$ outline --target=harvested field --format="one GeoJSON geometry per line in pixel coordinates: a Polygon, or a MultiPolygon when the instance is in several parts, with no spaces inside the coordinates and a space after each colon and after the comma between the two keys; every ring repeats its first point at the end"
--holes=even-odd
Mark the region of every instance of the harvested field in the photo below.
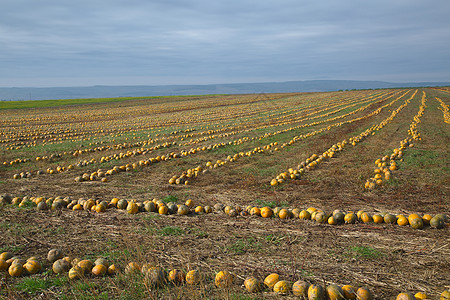
{"type": "MultiPolygon", "coordinates": [[[[415,89],[387,89],[318,93],[165,97],[69,105],[57,107],[12,108],[0,110],[0,194],[11,195],[11,200],[4,197],[0,206],[0,253],[7,252],[25,259],[35,255],[43,265],[42,271],[33,275],[11,276],[4,270],[0,272],[0,297],[11,299],[92,299],[274,299],[282,297],[269,289],[256,293],[247,293],[242,282],[250,275],[262,280],[274,272],[291,284],[300,279],[312,284],[367,287],[377,299],[395,299],[400,292],[425,292],[433,300],[450,287],[450,252],[449,201],[450,175],[448,146],[450,142],[450,88],[419,88],[415,89]],[[116,275],[99,277],[87,275],[77,280],[70,280],[67,274],[54,274],[47,259],[47,251],[60,248],[70,260],[106,258],[117,266],[116,275]],[[125,269],[129,262],[147,263],[165,270],[199,270],[205,276],[199,285],[165,284],[153,286],[143,274],[126,274],[125,269]],[[186,215],[145,211],[144,204],[153,201],[157,207],[171,207],[170,203],[182,205],[189,199],[194,203],[186,215]],[[397,217],[418,214],[424,228],[414,229],[410,220],[403,226],[383,222],[387,212],[397,217]],[[216,288],[213,277],[222,269],[234,274],[233,284],[226,288],[216,288]],[[344,214],[361,211],[368,213],[367,223],[360,215],[354,224],[340,224],[337,210],[344,214]],[[298,217],[299,212],[308,208],[325,211],[323,222],[298,217]],[[127,206],[138,203],[137,213],[118,208],[112,198],[124,199],[127,206]],[[252,208],[270,207],[274,214],[270,219],[259,216],[252,208]],[[427,224],[427,215],[433,217],[441,213],[439,229],[427,224]],[[195,212],[197,206],[213,208],[211,213],[195,212]],[[287,219],[278,214],[280,209],[287,209],[287,219]],[[47,209],[36,209],[39,202],[46,203],[47,209]]],[[[291,291],[282,298],[298,299],[291,291]]]]}

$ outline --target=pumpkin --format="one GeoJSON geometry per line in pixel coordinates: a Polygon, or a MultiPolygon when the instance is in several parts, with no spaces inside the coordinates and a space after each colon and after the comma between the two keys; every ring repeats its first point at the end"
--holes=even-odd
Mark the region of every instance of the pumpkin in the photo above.
{"type": "Polygon", "coordinates": [[[261,216],[264,218],[268,218],[272,217],[273,213],[273,210],[269,207],[263,207],[260,211],[261,216]]]}
{"type": "Polygon", "coordinates": [[[174,269],[170,271],[168,277],[170,282],[171,282],[174,284],[179,284],[183,283],[185,279],[185,275],[183,271],[178,269],[174,269]]]}
{"type": "Polygon", "coordinates": [[[13,256],[13,254],[9,252],[4,252],[0,254],[0,259],[6,261],[12,258],[13,256]]]}
{"type": "Polygon", "coordinates": [[[308,299],[311,300],[325,300],[325,291],[322,286],[317,284],[312,284],[314,285],[310,285],[308,289],[308,299]]]}
{"type": "Polygon", "coordinates": [[[41,271],[42,267],[42,266],[39,261],[35,260],[28,260],[23,266],[27,273],[31,275],[35,274],[41,271]]]}
{"type": "Polygon", "coordinates": [[[233,281],[233,277],[232,274],[225,270],[226,271],[221,271],[216,274],[215,279],[215,283],[216,287],[221,288],[225,288],[230,287],[233,281]]]}
{"type": "Polygon", "coordinates": [[[315,212],[315,214],[314,218],[316,222],[321,223],[325,223],[328,219],[327,214],[326,216],[325,212],[321,211],[319,212],[315,212]]]}
{"type": "Polygon", "coordinates": [[[150,201],[149,201],[144,204],[144,210],[147,212],[156,212],[156,206],[154,202],[150,201]]]}
{"type": "Polygon", "coordinates": [[[228,212],[228,216],[232,217],[236,217],[238,215],[238,211],[237,210],[233,208],[234,209],[232,209],[228,212]]]}
{"type": "Polygon", "coordinates": [[[115,275],[117,270],[116,271],[116,267],[115,264],[111,264],[108,268],[107,270],[107,274],[110,275],[115,275]]]}
{"type": "Polygon", "coordinates": [[[279,281],[279,275],[275,273],[273,273],[269,275],[264,279],[264,284],[270,288],[268,289],[273,289],[274,285],[279,281]]]}
{"type": "Polygon", "coordinates": [[[281,219],[289,219],[291,215],[290,211],[287,209],[281,209],[278,214],[278,217],[281,219]]]}
{"type": "Polygon", "coordinates": [[[41,211],[42,210],[47,210],[47,208],[48,208],[46,203],[43,201],[41,203],[40,201],[37,205],[36,209],[41,211]]]}
{"type": "Polygon", "coordinates": [[[105,258],[99,257],[101,258],[97,258],[94,263],[95,267],[97,265],[103,265],[107,267],[108,269],[109,265],[109,263],[105,258]]]}
{"type": "Polygon", "coordinates": [[[95,201],[93,199],[89,199],[84,203],[83,208],[85,210],[91,210],[91,208],[95,205],[95,201]]]}
{"type": "Polygon", "coordinates": [[[422,218],[418,217],[419,218],[414,218],[409,221],[411,227],[415,229],[423,229],[424,224],[422,218]]]}
{"type": "Polygon", "coordinates": [[[299,211],[301,210],[297,208],[293,208],[291,212],[294,218],[298,218],[301,211],[299,211]]]}
{"type": "Polygon", "coordinates": [[[425,294],[427,293],[419,292],[414,295],[414,296],[416,300],[418,300],[429,299],[427,295],[425,294]]]}
{"type": "Polygon", "coordinates": [[[357,291],[356,294],[358,300],[372,300],[374,299],[372,294],[369,289],[368,289],[364,287],[360,287],[357,291]]]}
{"type": "Polygon", "coordinates": [[[418,214],[414,213],[412,215],[411,213],[408,217],[408,220],[410,223],[412,219],[417,218],[421,218],[418,214]]]}
{"type": "Polygon", "coordinates": [[[312,213],[318,210],[317,209],[313,207],[309,207],[307,210],[310,214],[310,215],[314,214],[312,213]]]}
{"type": "Polygon", "coordinates": [[[326,291],[329,300],[344,300],[344,294],[342,288],[335,284],[332,284],[327,287],[326,291]]]}
{"type": "Polygon", "coordinates": [[[70,269],[68,274],[69,278],[69,279],[73,280],[82,278],[84,276],[84,272],[82,268],[80,266],[76,265],[77,266],[74,266],[70,269]]]}
{"type": "Polygon", "coordinates": [[[149,267],[151,268],[147,268],[144,274],[144,280],[145,284],[151,287],[158,287],[163,285],[167,282],[165,273],[161,268],[157,267],[149,267]]]}
{"type": "Polygon", "coordinates": [[[400,215],[398,216],[397,217],[397,224],[401,226],[405,226],[409,224],[407,223],[409,223],[407,218],[405,216],[401,215],[400,215]]]}
{"type": "Polygon", "coordinates": [[[186,283],[190,285],[195,285],[199,284],[201,280],[201,276],[199,271],[197,270],[190,270],[186,275],[186,283]]]}
{"type": "Polygon", "coordinates": [[[201,206],[197,206],[198,207],[195,207],[194,211],[196,212],[194,213],[200,214],[204,213],[204,208],[201,206]]]}
{"type": "Polygon", "coordinates": [[[450,292],[449,290],[445,290],[447,291],[444,291],[441,293],[440,300],[449,300],[450,298],[450,292]]]}
{"type": "Polygon", "coordinates": [[[22,275],[24,273],[24,269],[23,264],[17,263],[13,263],[9,266],[8,271],[9,275],[13,277],[17,277],[22,275]]]}
{"type": "Polygon", "coordinates": [[[168,207],[163,205],[158,208],[158,213],[161,215],[167,215],[168,213],[168,207]]]}
{"type": "Polygon", "coordinates": [[[0,271],[3,271],[8,269],[10,265],[10,264],[7,263],[4,259],[0,259],[0,271]]]}
{"type": "Polygon", "coordinates": [[[357,216],[352,212],[347,213],[344,217],[344,222],[347,224],[354,224],[356,222],[357,216]]]}
{"type": "Polygon", "coordinates": [[[134,214],[138,213],[139,209],[138,205],[133,201],[129,201],[127,206],[126,209],[128,214],[134,214]]]}
{"type": "Polygon", "coordinates": [[[337,221],[334,216],[330,216],[327,221],[329,225],[337,225],[337,221]]]}
{"type": "Polygon", "coordinates": [[[96,209],[94,210],[98,213],[102,213],[105,212],[107,207],[103,204],[105,203],[101,203],[97,205],[96,204],[96,209]]]}
{"type": "Polygon", "coordinates": [[[387,212],[384,216],[384,222],[388,224],[393,224],[397,222],[397,217],[395,215],[388,213],[387,212]]]}
{"type": "Polygon", "coordinates": [[[432,216],[428,214],[425,214],[422,218],[423,221],[425,225],[429,225],[430,223],[431,218],[432,220],[432,216]]]}
{"type": "Polygon", "coordinates": [[[250,215],[252,215],[261,216],[261,212],[260,208],[256,207],[253,207],[250,211],[250,215]]]}
{"type": "Polygon", "coordinates": [[[396,298],[396,300],[415,300],[414,294],[413,296],[412,294],[405,292],[398,294],[396,298]]]}
{"type": "Polygon", "coordinates": [[[128,275],[138,273],[142,272],[141,271],[141,267],[135,262],[132,262],[128,263],[125,269],[125,273],[128,275]]]}
{"type": "Polygon", "coordinates": [[[211,213],[212,213],[212,210],[211,206],[205,206],[204,209],[205,213],[208,213],[206,214],[211,213]]]}
{"type": "Polygon", "coordinates": [[[273,290],[276,294],[283,295],[289,294],[288,293],[290,289],[288,282],[282,280],[280,281],[279,281],[274,285],[273,290]]]}
{"type": "Polygon", "coordinates": [[[379,224],[384,222],[384,218],[379,214],[375,214],[371,217],[373,218],[373,222],[379,224]]]}
{"type": "Polygon", "coordinates": [[[440,229],[444,228],[445,224],[444,219],[438,215],[437,215],[432,218],[431,218],[430,222],[430,226],[433,228],[440,229]]]}
{"type": "Polygon", "coordinates": [[[308,295],[308,289],[310,285],[310,284],[302,280],[295,281],[292,287],[292,291],[295,296],[299,296],[301,300],[302,299],[306,299],[308,295]]]}
{"type": "Polygon", "coordinates": [[[190,208],[194,207],[194,203],[193,200],[189,199],[185,202],[185,205],[189,207],[190,208]]]}
{"type": "Polygon", "coordinates": [[[251,293],[254,293],[262,291],[263,287],[263,285],[262,281],[259,280],[254,277],[249,277],[244,281],[244,285],[247,291],[251,293]]]}
{"type": "Polygon", "coordinates": [[[333,212],[333,216],[335,219],[338,225],[339,224],[343,224],[345,220],[344,221],[345,215],[342,211],[339,211],[335,212],[337,211],[333,212]]]}
{"type": "Polygon", "coordinates": [[[373,220],[372,216],[368,213],[365,212],[361,214],[361,221],[365,223],[369,223],[373,221],[373,220]]]}
{"type": "Polygon", "coordinates": [[[53,264],[52,268],[53,272],[57,274],[61,274],[69,271],[71,267],[70,263],[67,260],[63,259],[57,259],[53,264]]]}
{"type": "Polygon", "coordinates": [[[312,219],[311,218],[311,214],[306,210],[302,210],[299,214],[299,219],[306,220],[312,219]]]}
{"type": "Polygon", "coordinates": [[[126,209],[128,205],[128,201],[124,199],[122,199],[118,201],[117,204],[117,208],[120,209],[126,209]]]}
{"type": "Polygon", "coordinates": [[[104,276],[107,272],[108,268],[105,265],[101,264],[97,264],[92,268],[91,273],[96,276],[104,276]]]}
{"type": "Polygon", "coordinates": [[[178,209],[177,213],[180,215],[187,215],[189,212],[189,207],[186,205],[183,204],[179,206],[178,209]]]}
{"type": "Polygon", "coordinates": [[[174,203],[172,202],[168,204],[167,207],[168,210],[168,214],[176,214],[178,210],[178,206],[174,203]]]}
{"type": "Polygon", "coordinates": [[[47,259],[50,263],[53,263],[59,259],[63,258],[63,254],[61,250],[57,249],[52,249],[48,252],[47,259]]]}
{"type": "Polygon", "coordinates": [[[84,274],[86,274],[90,273],[94,265],[94,264],[91,260],[85,259],[87,260],[82,260],[77,263],[76,265],[80,267],[84,274]]]}
{"type": "Polygon", "coordinates": [[[344,285],[342,288],[343,294],[345,298],[345,299],[352,300],[356,299],[356,290],[358,289],[351,285],[344,285]]]}

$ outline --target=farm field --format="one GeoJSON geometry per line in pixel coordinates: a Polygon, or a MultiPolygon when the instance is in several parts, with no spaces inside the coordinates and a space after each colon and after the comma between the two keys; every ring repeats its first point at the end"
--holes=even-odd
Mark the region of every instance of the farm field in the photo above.
{"type": "Polygon", "coordinates": [[[450,88],[413,88],[346,91],[322,93],[184,96],[101,100],[97,103],[77,103],[76,99],[56,107],[54,102],[8,103],[0,111],[0,251],[25,259],[35,256],[43,267],[37,274],[10,276],[0,257],[0,297],[7,299],[251,299],[302,299],[292,291],[292,284],[299,280],[326,287],[332,284],[368,288],[375,299],[395,299],[399,293],[426,293],[430,299],[440,299],[442,293],[450,288],[450,164],[450,88]],[[68,261],[103,258],[116,267],[112,275],[99,276],[89,273],[70,280],[68,269],[55,275],[46,254],[52,249],[60,249],[68,261]],[[286,281],[287,291],[276,292],[268,288],[252,293],[244,288],[244,280],[252,276],[262,281],[271,273],[278,273],[280,281],[286,281]],[[184,272],[197,270],[203,276],[198,284],[164,282],[159,276],[174,269],[184,272]],[[216,287],[215,277],[221,270],[233,273],[231,285],[216,287]],[[145,272],[133,272],[128,265],[133,262],[143,268],[145,272]]]}

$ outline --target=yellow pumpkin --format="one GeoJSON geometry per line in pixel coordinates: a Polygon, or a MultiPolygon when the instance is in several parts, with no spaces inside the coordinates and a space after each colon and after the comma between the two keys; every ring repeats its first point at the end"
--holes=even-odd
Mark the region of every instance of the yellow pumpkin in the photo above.
{"type": "Polygon", "coordinates": [[[445,290],[447,291],[444,291],[441,293],[440,300],[449,300],[450,298],[450,292],[449,290],[445,290]]]}
{"type": "Polygon", "coordinates": [[[374,299],[372,294],[369,289],[368,289],[364,287],[360,287],[357,291],[356,293],[357,297],[358,300],[372,300],[374,299]]]}
{"type": "Polygon", "coordinates": [[[273,273],[269,275],[264,279],[264,284],[270,288],[268,289],[273,289],[274,285],[279,281],[279,275],[275,273],[273,273]]]}
{"type": "Polygon", "coordinates": [[[169,277],[169,281],[175,284],[179,284],[183,283],[185,279],[185,275],[183,271],[178,269],[174,269],[170,271],[169,274],[168,279],[169,277]]]}
{"type": "Polygon", "coordinates": [[[8,269],[10,265],[10,264],[7,263],[4,259],[0,259],[0,271],[3,271],[8,269]]]}
{"type": "Polygon", "coordinates": [[[274,285],[273,290],[276,294],[284,295],[288,294],[288,293],[290,289],[288,282],[287,282],[283,280],[279,281],[274,285]]]}
{"type": "Polygon", "coordinates": [[[347,224],[354,224],[356,222],[357,216],[352,212],[347,213],[344,217],[344,222],[347,224]]]}
{"type": "Polygon", "coordinates": [[[398,294],[396,298],[396,300],[414,300],[416,299],[415,296],[409,293],[405,292],[398,294]]]}
{"type": "Polygon", "coordinates": [[[254,293],[262,291],[263,285],[263,283],[259,280],[254,277],[249,277],[244,281],[244,285],[247,291],[251,293],[254,293]]]}
{"type": "Polygon", "coordinates": [[[382,216],[378,214],[375,214],[371,217],[373,218],[373,222],[379,224],[384,222],[384,218],[382,216]]]}
{"type": "Polygon", "coordinates": [[[398,215],[397,218],[397,224],[400,226],[405,226],[409,224],[407,223],[409,223],[407,218],[406,217],[402,215],[398,215]]]}
{"type": "Polygon", "coordinates": [[[311,214],[306,210],[302,210],[299,214],[299,219],[306,220],[312,219],[311,218],[311,214]]]}
{"type": "Polygon", "coordinates": [[[356,294],[357,288],[351,285],[344,285],[342,288],[342,289],[345,299],[352,300],[356,299],[356,294]]]}
{"type": "Polygon", "coordinates": [[[141,268],[138,263],[134,262],[129,262],[131,263],[128,263],[125,269],[125,273],[129,275],[139,273],[141,272],[141,268]]]}
{"type": "Polygon", "coordinates": [[[134,214],[138,213],[138,211],[139,209],[137,204],[133,201],[129,201],[126,209],[128,214],[134,214]]]}
{"type": "Polygon", "coordinates": [[[414,296],[416,300],[418,300],[429,299],[427,294],[423,292],[419,292],[414,295],[414,296]]]}
{"type": "Polygon", "coordinates": [[[361,221],[365,223],[368,223],[373,221],[373,220],[372,216],[368,213],[365,212],[361,214],[361,221]]]}
{"type": "Polygon", "coordinates": [[[24,272],[24,268],[22,264],[18,263],[13,263],[9,266],[8,271],[9,275],[13,277],[17,277],[22,275],[24,272]]]}
{"type": "Polygon", "coordinates": [[[285,209],[281,209],[278,214],[279,218],[282,219],[286,219],[290,218],[291,214],[289,210],[285,209]]]}
{"type": "Polygon", "coordinates": [[[69,275],[68,273],[69,279],[73,280],[82,278],[84,276],[84,272],[82,268],[77,265],[76,265],[69,270],[69,275]]]}
{"type": "Polygon", "coordinates": [[[326,292],[329,300],[344,300],[344,294],[342,288],[335,284],[332,284],[327,287],[326,292]]]}
{"type": "Polygon", "coordinates": [[[186,283],[191,285],[195,285],[199,284],[201,280],[201,276],[199,271],[197,270],[190,270],[186,275],[186,283]]]}
{"type": "Polygon", "coordinates": [[[31,275],[35,274],[41,271],[42,267],[42,265],[36,260],[28,260],[23,266],[27,273],[31,275]]]}
{"type": "Polygon", "coordinates": [[[225,288],[230,287],[233,281],[233,276],[229,272],[225,270],[226,271],[221,271],[215,275],[215,283],[216,287],[221,288],[225,288]]]}
{"type": "Polygon", "coordinates": [[[168,213],[168,207],[166,206],[160,206],[158,210],[158,213],[161,215],[167,215],[168,213]]]}
{"type": "Polygon", "coordinates": [[[314,285],[310,285],[308,289],[308,299],[311,300],[325,300],[325,291],[321,285],[313,284],[314,285]]]}
{"type": "Polygon", "coordinates": [[[98,276],[104,276],[107,272],[108,268],[104,265],[102,264],[98,264],[93,267],[91,271],[93,275],[98,276]]]}
{"type": "Polygon", "coordinates": [[[115,264],[111,264],[108,268],[107,270],[107,274],[110,275],[115,275],[116,273],[116,268],[115,264]]]}
{"type": "Polygon", "coordinates": [[[268,218],[272,217],[273,213],[273,210],[269,207],[263,207],[260,211],[261,216],[264,218],[268,218]]]}
{"type": "Polygon", "coordinates": [[[310,284],[302,280],[299,280],[295,282],[292,287],[292,291],[294,295],[299,297],[302,299],[306,299],[308,295],[308,289],[310,285],[310,284]]]}
{"type": "Polygon", "coordinates": [[[82,270],[84,274],[86,274],[90,273],[94,265],[92,261],[87,259],[86,260],[82,260],[77,263],[77,267],[78,265],[82,270]]]}
{"type": "Polygon", "coordinates": [[[253,207],[250,211],[250,215],[252,215],[261,216],[261,212],[260,208],[256,207],[253,207]]]}

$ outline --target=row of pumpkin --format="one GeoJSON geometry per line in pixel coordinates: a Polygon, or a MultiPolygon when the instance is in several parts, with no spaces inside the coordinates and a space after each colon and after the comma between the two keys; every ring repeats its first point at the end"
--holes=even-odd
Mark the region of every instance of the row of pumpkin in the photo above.
{"type": "Polygon", "coordinates": [[[195,205],[193,200],[189,199],[183,204],[177,204],[173,202],[167,202],[157,199],[141,201],[113,198],[110,202],[90,199],[85,199],[71,200],[67,197],[46,198],[42,197],[12,197],[8,195],[2,195],[0,198],[0,204],[6,204],[11,203],[20,207],[27,207],[34,206],[39,210],[68,208],[77,211],[82,210],[103,213],[110,208],[125,210],[130,214],[135,214],[141,212],[157,213],[161,215],[167,215],[208,214],[214,212],[221,212],[231,217],[242,216],[257,216],[265,218],[275,217],[281,219],[288,219],[295,218],[303,220],[310,220],[320,223],[325,223],[333,225],[361,223],[392,224],[396,224],[402,226],[409,226],[415,229],[422,229],[428,226],[438,229],[446,228],[450,220],[446,214],[437,214],[433,216],[429,214],[420,215],[416,213],[408,214],[376,213],[372,214],[363,210],[360,210],[356,212],[337,209],[331,213],[312,207],[302,210],[298,208],[286,208],[276,207],[273,209],[267,206],[263,207],[251,206],[243,207],[239,205],[234,206],[217,203],[212,207],[208,206],[195,205]]]}
{"type": "MultiPolygon", "coordinates": [[[[352,285],[340,286],[336,284],[331,284],[325,287],[319,284],[311,284],[303,280],[298,280],[292,284],[286,280],[281,280],[278,273],[270,273],[263,281],[253,276],[247,277],[243,283],[246,290],[250,293],[260,293],[264,291],[272,291],[279,295],[285,295],[292,294],[302,299],[315,300],[343,300],[347,299],[370,300],[374,299],[372,292],[366,287],[356,287],[352,285]]],[[[97,277],[109,275],[114,276],[118,271],[115,264],[111,264],[104,258],[98,258],[94,261],[87,259],[81,260],[77,258],[73,259],[64,256],[62,251],[58,249],[51,249],[47,255],[47,261],[52,265],[52,269],[55,274],[67,274],[70,280],[82,279],[91,276],[97,277]]],[[[180,269],[173,269],[168,272],[152,263],[139,264],[135,262],[129,262],[123,271],[128,275],[142,275],[146,285],[152,288],[157,288],[169,284],[180,285],[184,284],[193,285],[198,285],[205,282],[205,274],[196,269],[191,270],[186,273],[180,269]]],[[[2,252],[0,256],[0,271],[6,271],[12,277],[32,275],[42,272],[42,265],[35,256],[25,260],[8,252],[2,252]]],[[[224,270],[217,273],[214,278],[214,283],[217,288],[224,289],[232,287],[237,281],[236,276],[228,271],[224,270]]],[[[403,292],[397,295],[396,300],[409,300],[430,299],[426,293],[418,292],[414,295],[408,292],[403,292]]],[[[450,300],[450,291],[442,291],[440,299],[450,300]]]]}

